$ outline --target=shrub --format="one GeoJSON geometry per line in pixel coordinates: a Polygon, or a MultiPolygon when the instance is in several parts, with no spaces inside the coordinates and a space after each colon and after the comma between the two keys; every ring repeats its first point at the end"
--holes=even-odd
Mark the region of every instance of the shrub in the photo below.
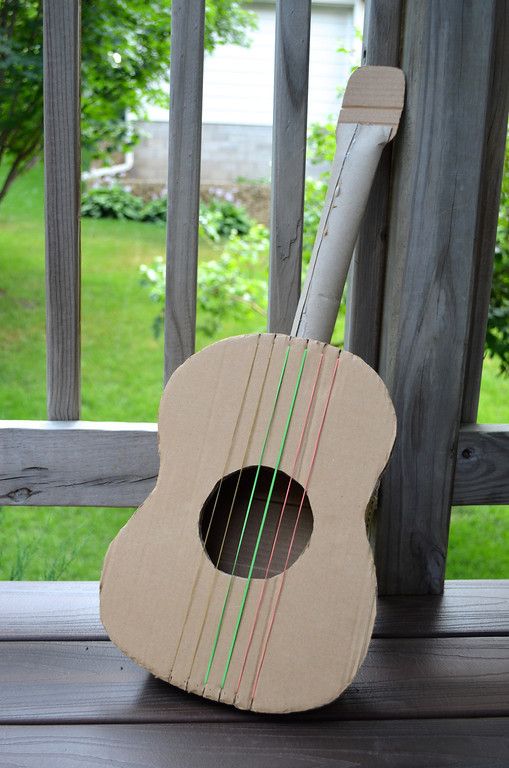
{"type": "Polygon", "coordinates": [[[148,222],[161,223],[166,222],[167,216],[167,196],[163,195],[147,202],[143,207],[140,214],[140,221],[148,222]]]}
{"type": "Polygon", "coordinates": [[[310,125],[307,139],[308,158],[312,164],[316,165],[324,163],[332,163],[334,157],[336,142],[335,130],[336,126],[331,117],[327,123],[313,123],[310,125]]]}
{"type": "MultiPolygon", "coordinates": [[[[118,184],[107,186],[95,187],[83,193],[82,197],[81,212],[82,217],[127,219],[145,222],[160,223],[167,220],[167,195],[162,195],[144,204],[143,199],[118,184]]],[[[201,202],[199,212],[200,234],[204,235],[215,242],[228,237],[234,233],[247,234],[253,222],[244,207],[236,205],[233,201],[214,197],[207,203],[201,202]]]]}
{"type": "Polygon", "coordinates": [[[131,193],[120,185],[116,184],[110,186],[92,188],[83,193],[81,207],[81,215],[84,217],[89,217],[97,219],[104,218],[139,220],[141,212],[143,208],[143,203],[141,199],[131,193]]]}
{"type": "Polygon", "coordinates": [[[305,184],[305,199],[303,220],[304,224],[303,229],[303,266],[306,267],[309,263],[325,199],[327,188],[327,182],[323,179],[317,179],[307,178],[305,184]]]}
{"type": "Polygon", "coordinates": [[[491,357],[498,357],[500,372],[509,375],[509,133],[507,139],[503,173],[496,243],[494,257],[494,269],[489,312],[486,344],[487,354],[491,357]]]}
{"type": "MultiPolygon", "coordinates": [[[[226,319],[244,319],[253,312],[264,318],[266,314],[269,240],[268,230],[260,224],[253,224],[245,235],[241,236],[235,230],[225,243],[224,248],[218,258],[199,263],[197,283],[197,329],[210,338],[217,334],[226,319]]],[[[159,311],[154,320],[153,329],[156,338],[161,332],[163,327],[165,292],[165,265],[162,257],[158,257],[151,265],[144,265],[140,267],[142,285],[149,289],[149,298],[159,306],[159,311]]]]}
{"type": "Polygon", "coordinates": [[[211,215],[216,217],[219,237],[228,237],[235,231],[240,235],[244,235],[248,233],[252,222],[245,208],[231,201],[217,197],[213,197],[207,204],[202,205],[211,215]]]}

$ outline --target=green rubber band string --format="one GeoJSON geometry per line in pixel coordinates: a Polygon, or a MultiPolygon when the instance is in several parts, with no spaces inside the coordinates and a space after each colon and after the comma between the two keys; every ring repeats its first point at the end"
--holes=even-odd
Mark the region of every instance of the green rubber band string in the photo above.
{"type": "Polygon", "coordinates": [[[303,353],[301,362],[292,398],[288,415],[286,421],[278,455],[269,489],[268,495],[264,509],[252,558],[234,630],[220,687],[223,688],[225,683],[238,634],[252,578],[253,571],[265,524],[277,475],[282,457],[284,448],[298,393],[307,354],[307,347],[303,353]]]}
{"type": "Polygon", "coordinates": [[[233,580],[242,543],[252,505],[269,435],[275,413],[288,360],[290,349],[288,345],[283,363],[267,428],[262,446],[252,489],[248,503],[230,578],[214,639],[204,679],[203,685],[206,686],[208,682],[217,647],[226,609],[233,584],[233,580]]]}
{"type": "MultiPolygon", "coordinates": [[[[265,366],[263,378],[258,397],[255,411],[249,432],[248,438],[237,479],[219,551],[215,564],[216,572],[214,575],[208,594],[206,608],[203,616],[199,634],[195,644],[195,648],[187,683],[188,685],[190,679],[198,651],[206,624],[217,576],[217,572],[221,559],[238,493],[242,474],[251,445],[251,441],[254,428],[258,418],[261,403],[271,362],[276,336],[274,335],[271,346],[270,353],[265,366]]],[[[249,375],[248,385],[251,378],[252,368],[249,375]]]]}

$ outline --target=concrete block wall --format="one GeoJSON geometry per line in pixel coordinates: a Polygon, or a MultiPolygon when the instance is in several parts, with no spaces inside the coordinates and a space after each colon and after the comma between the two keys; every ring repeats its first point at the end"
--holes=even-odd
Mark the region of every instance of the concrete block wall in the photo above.
{"type": "MultiPolygon", "coordinates": [[[[252,125],[233,125],[205,123],[202,130],[201,180],[203,185],[216,186],[235,184],[240,178],[252,181],[262,181],[266,183],[270,180],[272,145],[272,126],[252,125]]],[[[142,134],[142,138],[134,150],[134,166],[128,177],[145,182],[166,184],[168,145],[168,126],[165,121],[137,122],[137,130],[142,134]]],[[[317,177],[322,169],[308,164],[307,175],[317,177]]]]}

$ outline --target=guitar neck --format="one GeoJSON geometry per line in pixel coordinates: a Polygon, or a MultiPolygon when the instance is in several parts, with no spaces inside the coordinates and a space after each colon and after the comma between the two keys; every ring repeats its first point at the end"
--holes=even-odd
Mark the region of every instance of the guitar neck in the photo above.
{"type": "Polygon", "coordinates": [[[327,194],[305,282],[298,306],[291,333],[295,336],[330,342],[362,218],[380,157],[383,149],[396,133],[403,105],[404,81],[401,70],[387,67],[364,67],[357,70],[350,79],[343,101],[343,106],[338,120],[336,153],[333,161],[327,194]]]}

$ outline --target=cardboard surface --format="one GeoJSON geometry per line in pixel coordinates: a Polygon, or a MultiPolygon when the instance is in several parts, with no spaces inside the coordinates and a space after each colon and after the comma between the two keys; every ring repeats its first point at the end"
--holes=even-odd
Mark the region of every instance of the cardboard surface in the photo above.
{"type": "Polygon", "coordinates": [[[364,66],[357,69],[349,78],[348,85],[343,98],[341,111],[338,123],[391,125],[392,129],[391,138],[395,135],[398,127],[404,102],[405,84],[403,71],[397,68],[376,66],[364,66]]]}
{"type": "Polygon", "coordinates": [[[336,133],[336,148],[325,202],[309,266],[292,328],[292,335],[324,341],[330,341],[360,225],[378,163],[383,149],[396,134],[403,106],[405,85],[402,70],[389,67],[361,67],[351,75],[344,96],[336,133]]]}
{"type": "Polygon", "coordinates": [[[337,697],[353,678],[367,650],[375,614],[376,585],[373,560],[365,529],[365,512],[375,484],[388,459],[395,435],[395,416],[387,391],[376,373],[355,356],[342,351],[330,405],[308,491],[314,526],[306,548],[289,569],[256,694],[251,703],[251,688],[266,623],[281,574],[270,578],[239,693],[234,694],[263,580],[252,580],[225,688],[219,686],[246,579],[235,576],[209,681],[204,690],[204,678],[230,576],[216,569],[205,552],[199,533],[200,511],[227,465],[225,474],[257,464],[286,349],[290,345],[288,362],[263,464],[274,467],[303,349],[309,348],[280,469],[290,475],[317,365],[323,350],[324,359],[296,479],[303,486],[338,349],[313,341],[265,334],[224,340],[194,355],[171,377],[162,399],[159,420],[161,467],[156,488],[112,543],[106,557],[101,584],[101,618],[112,640],[130,657],[162,679],[209,698],[257,711],[284,712],[317,707],[337,697]]]}

